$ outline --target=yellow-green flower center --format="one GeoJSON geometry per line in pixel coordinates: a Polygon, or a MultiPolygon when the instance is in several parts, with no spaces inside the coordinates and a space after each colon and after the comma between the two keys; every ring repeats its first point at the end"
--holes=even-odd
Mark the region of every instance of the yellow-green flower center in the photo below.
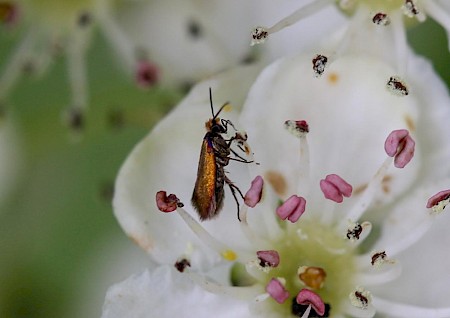
{"type": "Polygon", "coordinates": [[[322,287],[313,291],[321,296],[323,301],[331,306],[331,312],[339,312],[342,302],[348,299],[348,295],[354,287],[354,283],[353,279],[356,268],[353,251],[341,233],[337,233],[334,229],[315,220],[302,220],[294,225],[288,224],[284,236],[281,241],[277,242],[275,248],[280,256],[280,264],[269,273],[268,280],[273,277],[281,277],[285,279],[286,283],[285,287],[292,297],[281,306],[272,300],[275,306],[279,306],[281,311],[287,315],[291,313],[292,305],[292,300],[298,293],[301,288],[310,288],[303,283],[299,277],[298,268],[303,266],[320,268],[327,274],[322,287]]]}
{"type": "MultiPolygon", "coordinates": [[[[343,233],[337,233],[333,226],[322,224],[319,220],[302,219],[297,224],[286,224],[284,234],[280,240],[273,243],[273,249],[278,252],[280,259],[279,265],[266,273],[265,280],[257,282],[265,286],[273,278],[281,278],[285,283],[285,287],[291,297],[281,305],[272,299],[265,300],[272,303],[276,312],[280,312],[280,317],[289,317],[292,313],[292,306],[293,300],[302,288],[308,288],[320,295],[323,301],[331,306],[330,314],[341,312],[343,302],[348,301],[348,296],[355,287],[354,277],[356,272],[355,249],[351,246],[343,233]]],[[[251,280],[235,267],[232,273],[232,280],[235,285],[244,285],[251,284],[251,280]]]]}

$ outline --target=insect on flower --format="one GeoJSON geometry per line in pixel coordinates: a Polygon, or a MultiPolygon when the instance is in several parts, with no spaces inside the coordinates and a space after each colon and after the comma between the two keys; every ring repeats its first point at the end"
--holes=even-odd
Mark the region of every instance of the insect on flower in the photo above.
{"type": "Polygon", "coordinates": [[[232,160],[245,163],[249,163],[253,162],[245,159],[235,152],[231,147],[233,141],[240,142],[245,142],[246,137],[237,132],[234,136],[229,139],[225,139],[222,135],[227,133],[229,124],[235,129],[231,121],[217,117],[225,107],[229,105],[228,101],[222,105],[218,112],[214,115],[211,88],[209,90],[211,110],[213,117],[206,122],[205,126],[207,131],[202,142],[201,150],[198,167],[197,177],[191,201],[194,207],[199,214],[200,220],[208,220],[218,215],[223,206],[224,194],[224,184],[226,183],[229,187],[237,204],[237,214],[239,221],[239,202],[236,195],[236,190],[243,200],[245,198],[239,188],[226,176],[224,168],[232,160]],[[236,158],[230,157],[231,152],[236,156],[236,158]]]}

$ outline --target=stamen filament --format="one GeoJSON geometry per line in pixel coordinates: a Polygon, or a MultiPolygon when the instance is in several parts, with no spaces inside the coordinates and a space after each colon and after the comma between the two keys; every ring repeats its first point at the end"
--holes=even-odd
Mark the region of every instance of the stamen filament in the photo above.
{"type": "Polygon", "coordinates": [[[86,70],[85,57],[87,34],[75,32],[70,40],[68,44],[67,51],[68,70],[69,82],[71,87],[72,97],[72,108],[83,110],[87,107],[87,81],[86,70]]]}
{"type": "Polygon", "coordinates": [[[267,29],[268,33],[272,34],[281,30],[299,21],[304,18],[309,16],[321,10],[328,5],[334,2],[333,0],[316,0],[311,3],[306,5],[295,11],[290,15],[280,21],[271,27],[267,29]]]}
{"type": "Polygon", "coordinates": [[[186,269],[185,272],[193,281],[207,291],[216,294],[229,296],[241,300],[250,301],[254,299],[262,293],[261,286],[257,284],[253,286],[243,287],[228,286],[220,284],[210,279],[204,275],[198,274],[186,269]]]}
{"type": "Polygon", "coordinates": [[[235,261],[239,256],[231,249],[216,239],[209,233],[188,213],[184,209],[179,207],[180,208],[175,209],[182,218],[191,229],[199,238],[202,242],[206,244],[219,253],[225,260],[230,261],[235,261]]]}
{"type": "Polygon", "coordinates": [[[115,50],[123,60],[125,63],[126,71],[131,76],[136,68],[136,60],[135,53],[131,44],[128,38],[118,26],[114,20],[109,16],[111,16],[108,12],[104,12],[108,9],[102,8],[97,17],[100,22],[99,24],[103,31],[105,35],[113,46],[115,50]]]}
{"type": "Polygon", "coordinates": [[[378,170],[371,180],[368,184],[362,195],[358,201],[353,207],[350,211],[342,220],[338,227],[344,231],[346,227],[346,223],[348,219],[353,220],[358,220],[362,215],[368,208],[372,202],[375,196],[375,194],[380,187],[381,183],[393,161],[393,157],[388,157],[378,170]]]}
{"type": "Polygon", "coordinates": [[[29,56],[31,49],[35,43],[36,37],[36,30],[30,30],[25,37],[18,46],[12,56],[7,62],[4,70],[2,73],[0,80],[0,100],[6,97],[6,96],[17,80],[21,74],[23,64],[29,56]]]}
{"type": "MultiPolygon", "coordinates": [[[[402,266],[397,262],[393,264],[388,264],[388,270],[374,271],[372,270],[369,272],[359,274],[356,279],[359,283],[372,286],[375,285],[381,285],[393,280],[399,277],[402,272],[402,266]]],[[[368,262],[366,257],[365,263],[368,262]]]]}
{"type": "Polygon", "coordinates": [[[397,10],[392,13],[391,18],[391,23],[395,44],[396,50],[395,55],[396,53],[396,66],[398,70],[399,76],[404,78],[407,70],[408,52],[408,47],[406,35],[406,31],[404,25],[401,13],[397,10]]]}

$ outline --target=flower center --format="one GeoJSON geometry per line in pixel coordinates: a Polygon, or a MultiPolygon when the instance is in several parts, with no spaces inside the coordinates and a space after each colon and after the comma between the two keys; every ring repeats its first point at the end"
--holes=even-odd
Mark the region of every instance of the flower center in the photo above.
{"type": "Polygon", "coordinates": [[[286,317],[292,315],[293,305],[296,296],[303,287],[312,290],[320,296],[324,302],[330,306],[330,312],[340,312],[343,302],[348,300],[348,296],[354,287],[354,274],[356,270],[355,249],[351,248],[347,240],[330,225],[325,225],[316,219],[302,219],[302,221],[295,224],[287,224],[282,238],[273,245],[274,249],[279,253],[280,264],[266,273],[265,280],[259,282],[265,286],[274,278],[282,281],[286,290],[289,294],[289,298],[281,304],[273,299],[267,299],[276,307],[275,311],[286,317]]]}

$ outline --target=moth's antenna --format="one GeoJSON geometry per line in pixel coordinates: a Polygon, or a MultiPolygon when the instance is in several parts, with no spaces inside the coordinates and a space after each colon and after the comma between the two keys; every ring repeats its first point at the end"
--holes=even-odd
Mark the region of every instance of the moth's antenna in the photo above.
{"type": "Polygon", "coordinates": [[[213,116],[212,120],[215,120],[217,117],[226,106],[229,105],[229,102],[224,103],[216,114],[214,114],[213,106],[212,95],[211,86],[209,89],[210,99],[210,103],[212,115],[213,116]]]}
{"type": "Polygon", "coordinates": [[[215,118],[217,115],[218,114],[214,115],[213,103],[212,96],[212,91],[210,86],[209,88],[210,104],[212,115],[214,120],[215,118]]]}

